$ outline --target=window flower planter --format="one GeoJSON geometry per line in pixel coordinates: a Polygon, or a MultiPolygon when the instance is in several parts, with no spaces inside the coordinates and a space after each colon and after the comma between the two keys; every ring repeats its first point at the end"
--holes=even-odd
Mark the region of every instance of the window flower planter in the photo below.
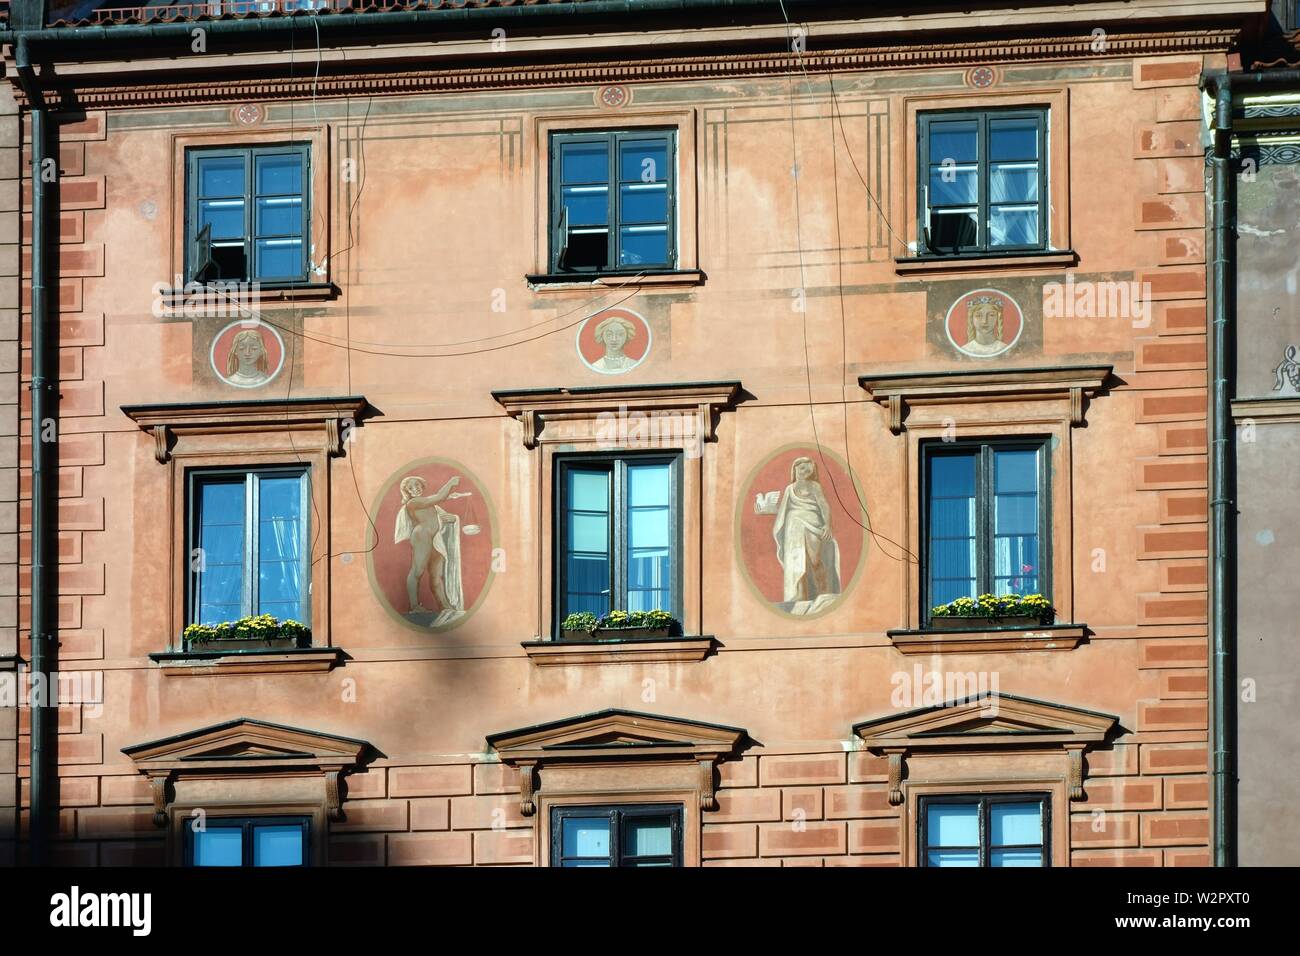
{"type": "Polygon", "coordinates": [[[597,628],[590,631],[583,629],[562,629],[563,640],[570,641],[577,640],[616,641],[620,640],[639,639],[669,638],[672,630],[670,626],[654,627],[597,628]]]}
{"type": "Polygon", "coordinates": [[[1049,600],[1038,594],[1025,595],[1007,594],[1003,595],[983,594],[976,598],[963,597],[931,609],[929,627],[933,630],[975,630],[1004,627],[1028,627],[1050,625],[1053,621],[1055,612],[1049,600]]]}
{"type": "Polygon", "coordinates": [[[259,650],[294,649],[304,646],[298,637],[275,637],[264,639],[232,638],[203,641],[188,641],[188,649],[192,651],[242,651],[259,650]]]}
{"type": "Polygon", "coordinates": [[[661,610],[625,612],[615,610],[598,618],[591,612],[580,612],[569,614],[560,625],[562,640],[575,641],[612,641],[638,639],[668,638],[678,626],[678,622],[667,612],[661,610]]]}
{"type": "Polygon", "coordinates": [[[309,646],[311,630],[305,625],[293,620],[281,621],[269,615],[258,615],[212,625],[191,624],[186,627],[183,636],[186,648],[191,651],[226,651],[285,650],[309,646]]]}
{"type": "Polygon", "coordinates": [[[929,627],[934,630],[976,630],[993,627],[1028,627],[1039,626],[1050,623],[1050,619],[1038,614],[1022,614],[997,617],[981,616],[932,616],[929,627]]]}

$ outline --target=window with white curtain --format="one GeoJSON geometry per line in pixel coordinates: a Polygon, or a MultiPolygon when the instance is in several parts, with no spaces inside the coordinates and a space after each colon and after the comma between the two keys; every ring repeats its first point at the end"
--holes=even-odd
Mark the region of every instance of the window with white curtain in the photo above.
{"type": "Polygon", "coordinates": [[[1042,109],[928,112],[919,114],[918,199],[922,254],[940,256],[969,254],[981,255],[1046,249],[1047,241],[1048,187],[1046,157],[1047,111],[1042,109]]]}
{"type": "Polygon", "coordinates": [[[628,805],[623,806],[579,807],[574,806],[554,807],[551,812],[551,865],[564,868],[587,867],[682,867],[682,807],[678,805],[628,805]]]}
{"type": "Polygon", "coordinates": [[[932,442],[922,446],[922,483],[924,534],[924,614],[933,607],[963,597],[973,598],[985,593],[1026,595],[1037,593],[1049,598],[1049,544],[1046,444],[1041,439],[998,442],[932,442]]]}
{"type": "Polygon", "coordinates": [[[269,469],[196,471],[189,476],[189,567],[188,622],[214,624],[260,613],[310,624],[308,515],[310,492],[305,468],[275,468],[269,469]]]}

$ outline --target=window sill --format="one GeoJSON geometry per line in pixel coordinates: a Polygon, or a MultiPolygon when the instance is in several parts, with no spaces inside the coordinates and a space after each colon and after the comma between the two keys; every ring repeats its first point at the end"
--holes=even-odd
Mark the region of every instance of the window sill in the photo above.
{"type": "Polygon", "coordinates": [[[1044,651],[1071,651],[1086,639],[1087,627],[1081,624],[1055,624],[1008,627],[993,627],[964,630],[902,629],[889,630],[887,634],[896,649],[905,654],[1012,652],[1031,650],[1044,651]]]}
{"type": "Polygon", "coordinates": [[[718,641],[712,636],[689,636],[684,637],[573,641],[550,640],[521,642],[525,653],[536,666],[581,664],[670,663],[698,662],[707,657],[717,647],[718,641]]]}
{"type": "Polygon", "coordinates": [[[241,674],[323,672],[329,671],[343,661],[343,651],[336,647],[308,647],[310,648],[236,651],[185,651],[153,653],[149,655],[166,676],[187,677],[225,676],[241,674]]]}
{"type": "Polygon", "coordinates": [[[530,289],[539,292],[559,292],[597,288],[651,288],[664,287],[671,288],[703,285],[708,277],[699,269],[649,272],[606,273],[586,275],[571,273],[530,274],[525,276],[530,289]]]}
{"type": "Polygon", "coordinates": [[[900,275],[925,274],[952,274],[976,271],[1030,269],[1048,267],[1070,267],[1078,264],[1078,254],[1072,250],[1048,251],[1014,252],[968,256],[923,256],[894,258],[896,273],[900,275]]]}
{"type": "Polygon", "coordinates": [[[187,307],[225,299],[234,307],[250,304],[282,302],[325,301],[336,299],[341,293],[339,288],[331,282],[255,283],[233,281],[214,286],[190,284],[184,287],[163,288],[158,293],[163,307],[172,310],[183,310],[187,307]]]}

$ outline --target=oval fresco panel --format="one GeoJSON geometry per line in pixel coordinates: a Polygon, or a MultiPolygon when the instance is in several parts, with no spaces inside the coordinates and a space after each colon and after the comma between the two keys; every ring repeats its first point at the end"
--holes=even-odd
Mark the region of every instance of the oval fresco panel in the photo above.
{"type": "Polygon", "coordinates": [[[496,534],[493,507],[480,481],[459,463],[445,458],[427,458],[409,464],[391,476],[380,493],[372,513],[377,539],[368,556],[373,589],[391,613],[408,625],[428,633],[457,627],[478,607],[490,587],[496,534]]]}
{"type": "Polygon", "coordinates": [[[795,444],[776,450],[751,472],[743,485],[736,516],[736,541],[739,562],[751,587],[773,611],[801,617],[820,615],[834,608],[852,587],[864,565],[866,515],[860,505],[861,495],[844,461],[835,454],[811,444],[795,444]]]}
{"type": "Polygon", "coordinates": [[[644,361],[651,347],[652,335],[649,324],[640,314],[628,309],[616,308],[605,310],[589,318],[579,326],[576,342],[577,351],[584,364],[592,370],[604,374],[621,374],[632,370],[644,361]]]}

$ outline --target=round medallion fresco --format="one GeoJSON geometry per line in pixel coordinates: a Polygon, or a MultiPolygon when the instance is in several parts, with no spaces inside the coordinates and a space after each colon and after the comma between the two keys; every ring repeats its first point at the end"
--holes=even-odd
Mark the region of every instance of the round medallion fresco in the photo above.
{"type": "Polygon", "coordinates": [[[213,371],[226,384],[241,388],[257,388],[273,380],[281,370],[285,354],[284,344],[275,328],[255,320],[240,320],[227,325],[214,337],[210,350],[210,360],[213,371]]]}
{"type": "Polygon", "coordinates": [[[377,539],[368,556],[373,590],[390,613],[408,625],[428,633],[457,627],[478,607],[490,586],[496,535],[493,507],[481,483],[459,463],[446,458],[428,458],[413,462],[392,475],[381,490],[372,513],[377,539]]]}
{"type": "Polygon", "coordinates": [[[945,317],[945,330],[950,343],[965,355],[976,358],[988,358],[1000,355],[1010,350],[1019,339],[1024,327],[1023,314],[1018,304],[1010,295],[995,289],[977,289],[964,294],[953,303],[945,317]]]}
{"type": "Polygon", "coordinates": [[[648,323],[640,314],[627,309],[617,308],[603,311],[589,318],[579,326],[576,342],[579,357],[588,368],[603,374],[621,374],[636,368],[648,355],[652,342],[652,334],[648,323]]]}
{"type": "Polygon", "coordinates": [[[778,612],[801,617],[820,615],[834,608],[855,583],[864,563],[866,517],[859,503],[861,495],[844,461],[833,453],[810,444],[788,445],[770,454],[750,474],[743,485],[736,516],[736,539],[739,561],[749,584],[767,606],[778,612]]]}

